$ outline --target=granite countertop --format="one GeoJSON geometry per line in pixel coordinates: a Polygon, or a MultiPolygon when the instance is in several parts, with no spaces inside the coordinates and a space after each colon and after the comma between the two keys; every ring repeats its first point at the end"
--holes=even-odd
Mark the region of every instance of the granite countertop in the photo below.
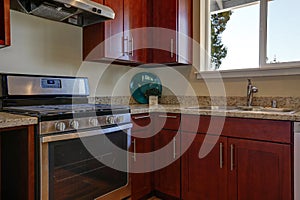
{"type": "Polygon", "coordinates": [[[219,116],[234,117],[245,118],[266,119],[275,120],[296,121],[300,121],[300,111],[284,112],[261,111],[253,111],[231,110],[224,111],[220,110],[211,110],[203,109],[187,108],[190,106],[185,106],[180,107],[179,105],[161,105],[149,107],[148,105],[143,105],[137,104],[139,105],[131,105],[131,114],[139,114],[151,112],[155,112],[178,113],[185,114],[206,115],[219,116]]]}
{"type": "Polygon", "coordinates": [[[38,122],[37,118],[36,117],[32,117],[21,115],[12,114],[4,112],[0,112],[0,128],[7,128],[20,126],[27,125],[37,124],[38,122]]]}

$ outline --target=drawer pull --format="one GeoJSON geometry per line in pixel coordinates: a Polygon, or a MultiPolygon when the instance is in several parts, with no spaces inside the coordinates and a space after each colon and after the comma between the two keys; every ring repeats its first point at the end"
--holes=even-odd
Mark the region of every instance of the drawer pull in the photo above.
{"type": "Polygon", "coordinates": [[[150,115],[145,115],[147,116],[143,116],[133,117],[134,121],[135,120],[141,119],[150,118],[150,115]]]}
{"type": "Polygon", "coordinates": [[[173,116],[163,115],[159,115],[160,118],[164,118],[177,119],[177,116],[173,116]]]}
{"type": "Polygon", "coordinates": [[[170,55],[172,59],[174,56],[174,39],[171,39],[170,42],[170,55]]]}

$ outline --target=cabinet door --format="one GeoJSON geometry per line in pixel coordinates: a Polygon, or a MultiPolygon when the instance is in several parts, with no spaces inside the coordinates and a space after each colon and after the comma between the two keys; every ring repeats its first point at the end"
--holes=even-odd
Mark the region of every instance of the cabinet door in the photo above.
{"type": "Polygon", "coordinates": [[[152,61],[155,63],[176,63],[187,64],[192,62],[192,39],[191,41],[192,33],[192,19],[193,15],[192,10],[192,0],[168,0],[170,1],[153,0],[153,5],[152,9],[153,17],[153,27],[159,28],[153,33],[153,44],[156,49],[153,49],[152,61]]]}
{"type": "Polygon", "coordinates": [[[166,164],[166,162],[171,161],[169,165],[154,172],[154,189],[159,192],[176,198],[180,198],[180,134],[177,134],[177,131],[167,130],[162,130],[154,136],[154,150],[159,151],[159,152],[155,154],[154,159],[154,165],[155,169],[162,165],[166,164]]]}
{"type": "Polygon", "coordinates": [[[125,54],[124,59],[135,62],[145,63],[149,62],[149,55],[148,51],[145,47],[147,46],[150,41],[150,34],[147,30],[149,23],[150,19],[148,10],[151,5],[151,1],[139,0],[124,0],[124,46],[125,54]]]}
{"type": "Polygon", "coordinates": [[[193,141],[188,150],[183,154],[182,159],[182,199],[187,200],[196,199],[223,200],[227,200],[227,154],[226,150],[227,146],[227,139],[224,137],[211,136],[206,139],[205,143],[203,143],[205,135],[203,134],[198,134],[188,133],[182,132],[182,147],[190,145],[184,143],[188,141],[193,141]],[[203,158],[199,158],[200,148],[205,148],[205,147],[212,150],[203,158]]]}
{"type": "Polygon", "coordinates": [[[157,27],[156,28],[153,34],[153,46],[155,47],[153,50],[153,56],[152,61],[155,63],[176,63],[176,43],[177,17],[177,4],[178,0],[171,0],[167,1],[157,0],[153,0],[152,10],[153,16],[153,27],[157,27]]]}
{"type": "Polygon", "coordinates": [[[123,32],[123,18],[124,20],[123,14],[124,4],[123,0],[93,0],[99,3],[103,3],[104,5],[108,6],[114,10],[115,14],[115,19],[96,24],[89,26],[83,28],[83,56],[84,60],[91,60],[89,61],[105,59],[107,58],[113,60],[117,59],[121,59],[124,55],[123,42],[124,37],[123,32]]]}
{"type": "Polygon", "coordinates": [[[10,44],[10,1],[8,0],[1,0],[0,3],[0,48],[2,47],[9,46],[10,44]]]}
{"type": "Polygon", "coordinates": [[[277,200],[288,200],[292,199],[291,194],[291,149],[290,145],[272,143],[237,139],[228,139],[228,146],[229,144],[228,152],[230,159],[229,158],[228,169],[229,173],[228,175],[229,181],[228,185],[229,191],[229,199],[234,200],[234,199],[243,200],[264,200],[268,199],[277,200]]]}
{"type": "Polygon", "coordinates": [[[105,53],[106,57],[116,59],[121,59],[124,55],[124,49],[123,44],[124,36],[123,32],[124,14],[124,1],[122,0],[104,0],[105,5],[108,6],[114,10],[115,14],[115,19],[106,21],[105,24],[105,53]]]}
{"type": "Polygon", "coordinates": [[[133,157],[131,163],[131,168],[135,173],[131,173],[131,185],[132,189],[131,200],[138,200],[145,196],[151,192],[153,188],[152,186],[153,182],[153,175],[152,171],[153,165],[153,157],[146,154],[152,152],[153,146],[153,139],[151,136],[151,132],[150,128],[145,130],[136,132],[132,132],[133,137],[132,138],[132,147],[133,157]]]}
{"type": "Polygon", "coordinates": [[[1,188],[0,199],[29,200],[35,200],[35,177],[36,179],[35,170],[35,128],[33,124],[28,126],[24,126],[0,129],[1,140],[0,138],[0,157],[1,171],[0,176],[2,184],[0,184],[1,188]]]}
{"type": "Polygon", "coordinates": [[[153,148],[153,139],[152,135],[153,128],[151,124],[152,120],[148,113],[132,115],[132,121],[133,125],[132,132],[132,143],[129,151],[136,153],[131,159],[130,165],[131,169],[137,172],[142,172],[140,173],[131,173],[131,199],[136,200],[140,199],[150,193],[153,189],[153,173],[149,171],[148,173],[144,172],[143,171],[153,167],[153,156],[147,156],[138,153],[147,153],[152,152],[153,148]]]}

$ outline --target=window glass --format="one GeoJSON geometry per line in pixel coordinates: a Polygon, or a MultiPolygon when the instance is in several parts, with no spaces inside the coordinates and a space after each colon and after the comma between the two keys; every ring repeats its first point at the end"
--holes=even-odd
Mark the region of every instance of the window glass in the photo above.
{"type": "Polygon", "coordinates": [[[240,5],[246,1],[220,0],[210,0],[210,11],[211,28],[210,32],[211,38],[210,45],[211,47],[210,52],[211,60],[210,70],[225,70],[234,69],[255,68],[259,67],[259,24],[260,9],[258,1],[248,1],[248,3],[240,5]]]}
{"type": "Polygon", "coordinates": [[[300,60],[300,25],[299,16],[300,0],[277,0],[273,1],[268,1],[268,18],[267,41],[267,56],[266,63],[272,63],[291,62],[300,60]]]}

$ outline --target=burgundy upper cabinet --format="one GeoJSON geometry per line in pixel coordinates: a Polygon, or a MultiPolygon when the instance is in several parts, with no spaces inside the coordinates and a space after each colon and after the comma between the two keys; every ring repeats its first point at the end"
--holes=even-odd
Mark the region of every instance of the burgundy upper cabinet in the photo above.
{"type": "Polygon", "coordinates": [[[106,21],[106,22],[93,25],[89,26],[83,28],[83,60],[94,61],[102,59],[114,59],[121,58],[123,55],[122,50],[123,52],[123,22],[124,16],[123,9],[124,7],[123,0],[93,0],[99,3],[105,4],[113,9],[115,13],[115,19],[106,21]]]}
{"type": "Polygon", "coordinates": [[[125,52],[124,53],[125,57],[124,60],[132,61],[139,63],[148,63],[150,58],[149,50],[147,48],[151,38],[149,31],[147,31],[147,27],[150,26],[151,21],[149,17],[149,13],[148,11],[151,6],[151,1],[139,0],[124,0],[124,48],[125,52]]]}
{"type": "Polygon", "coordinates": [[[170,0],[166,1],[158,0],[153,0],[152,14],[153,22],[153,27],[159,28],[153,32],[153,45],[154,45],[152,61],[155,63],[165,63],[174,64],[178,63],[183,64],[188,64],[192,62],[192,40],[191,42],[192,34],[192,0],[170,0]]]}
{"type": "Polygon", "coordinates": [[[93,61],[109,59],[109,60],[114,61],[146,62],[147,56],[144,50],[137,50],[139,45],[144,46],[141,44],[143,41],[143,34],[137,34],[131,30],[138,28],[147,26],[147,19],[146,10],[148,1],[140,0],[101,0],[104,2],[98,1],[99,3],[103,3],[113,9],[116,15],[115,19],[83,28],[83,56],[84,60],[93,61]]]}
{"type": "Polygon", "coordinates": [[[192,35],[192,0],[172,0],[168,1],[154,0],[94,0],[112,8],[116,14],[115,19],[83,28],[83,56],[84,60],[93,61],[106,60],[108,59],[123,63],[160,63],[175,64],[179,63],[186,64],[191,63],[192,56],[192,44],[189,39],[192,35]],[[152,27],[156,27],[158,31],[153,31],[152,27]]]}
{"type": "Polygon", "coordinates": [[[10,44],[10,1],[8,0],[0,0],[0,48],[11,45],[10,44]]]}

